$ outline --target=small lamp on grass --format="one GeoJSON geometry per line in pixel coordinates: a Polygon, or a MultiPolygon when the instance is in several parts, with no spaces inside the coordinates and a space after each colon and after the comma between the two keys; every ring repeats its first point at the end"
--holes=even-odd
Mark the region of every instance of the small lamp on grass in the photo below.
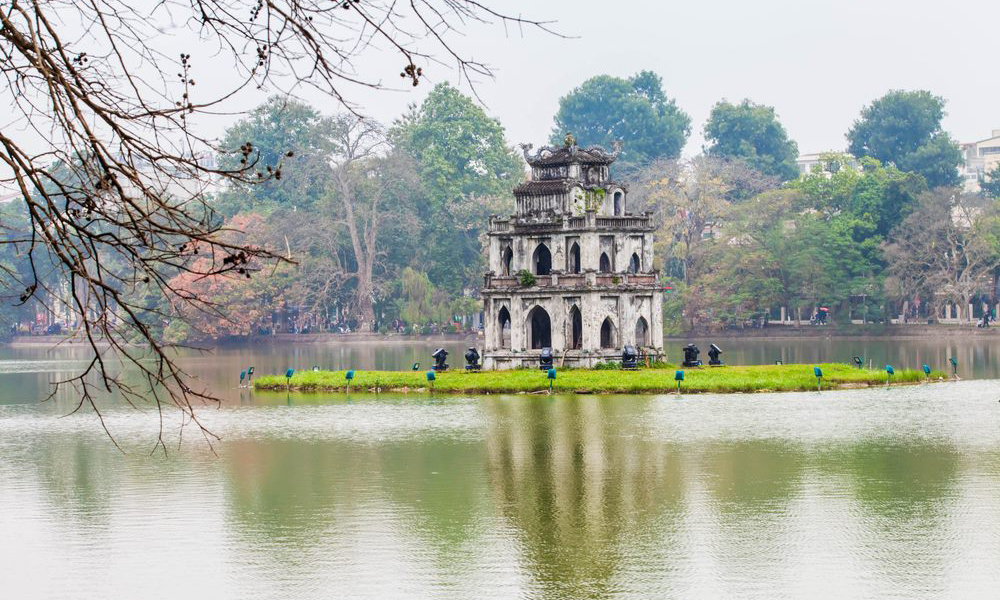
{"type": "Polygon", "coordinates": [[[286,370],[286,389],[290,389],[290,379],[293,377],[294,373],[294,369],[290,368],[286,370]]]}
{"type": "Polygon", "coordinates": [[[240,374],[240,387],[242,388],[244,384],[244,380],[246,376],[246,372],[244,371],[243,370],[240,374]]]}
{"type": "Polygon", "coordinates": [[[549,381],[549,394],[551,394],[553,387],[553,385],[557,375],[557,372],[555,368],[550,368],[547,373],[547,377],[549,381]]]}
{"type": "Polygon", "coordinates": [[[818,391],[821,391],[822,378],[823,376],[822,369],[818,366],[814,366],[814,375],[816,376],[817,380],[818,387],[818,391]]]}
{"type": "Polygon", "coordinates": [[[955,379],[958,379],[957,370],[958,362],[956,358],[954,357],[950,357],[949,360],[952,366],[953,370],[953,375],[955,379]]]}
{"type": "Polygon", "coordinates": [[[685,378],[685,372],[682,370],[676,370],[674,378],[677,386],[677,393],[680,394],[681,388],[681,382],[683,382],[685,378]]]}
{"type": "Polygon", "coordinates": [[[894,374],[894,369],[892,365],[888,364],[887,364],[885,368],[887,373],[887,385],[891,385],[891,379],[894,374]]]}
{"type": "Polygon", "coordinates": [[[348,395],[350,392],[350,384],[353,379],[355,374],[355,370],[351,369],[346,372],[345,376],[347,391],[348,395]]]}
{"type": "Polygon", "coordinates": [[[928,380],[929,380],[931,372],[931,368],[927,364],[923,364],[922,367],[924,373],[928,380]]]}
{"type": "Polygon", "coordinates": [[[417,371],[419,370],[420,364],[419,362],[415,362],[414,364],[413,362],[412,369],[413,371],[417,371]]]}
{"type": "Polygon", "coordinates": [[[436,379],[436,374],[434,370],[428,370],[426,373],[426,377],[429,384],[430,392],[433,393],[434,386],[434,382],[436,379]]]}
{"type": "Polygon", "coordinates": [[[255,368],[254,366],[250,366],[247,371],[247,386],[249,387],[255,368]]]}
{"type": "Polygon", "coordinates": [[[853,358],[853,362],[854,362],[858,369],[862,369],[863,363],[863,359],[859,356],[854,356],[853,358]]]}

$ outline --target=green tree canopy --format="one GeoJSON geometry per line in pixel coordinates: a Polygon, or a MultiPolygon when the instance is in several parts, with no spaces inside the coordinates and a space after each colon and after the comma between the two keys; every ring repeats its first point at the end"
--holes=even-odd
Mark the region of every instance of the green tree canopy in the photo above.
{"type": "Polygon", "coordinates": [[[660,77],[651,71],[642,71],[627,79],[603,75],[593,77],[561,98],[551,138],[553,144],[560,145],[566,133],[572,133],[582,145],[600,144],[609,147],[616,140],[624,141],[624,149],[620,159],[622,163],[643,163],[656,158],[675,158],[679,156],[690,132],[690,117],[665,95],[660,77]]]}
{"type": "Polygon", "coordinates": [[[788,138],[787,132],[778,120],[773,107],[753,103],[745,98],[739,105],[723,100],[715,105],[705,126],[705,136],[709,144],[705,152],[711,156],[742,159],[754,169],[785,181],[797,178],[798,172],[796,161],[799,152],[796,143],[788,138]]]}
{"type": "Polygon", "coordinates": [[[872,158],[862,159],[859,165],[854,165],[846,156],[828,155],[829,172],[816,172],[805,175],[790,185],[804,193],[805,207],[829,214],[846,214],[856,219],[859,229],[855,234],[855,240],[874,250],[896,225],[911,212],[917,196],[926,189],[925,181],[916,174],[904,172],[894,166],[884,166],[872,158]]]}
{"type": "Polygon", "coordinates": [[[502,126],[498,120],[489,117],[473,100],[447,84],[438,84],[419,107],[412,107],[411,111],[395,123],[391,133],[394,144],[411,155],[417,163],[417,170],[424,187],[426,200],[418,208],[425,229],[424,248],[419,258],[434,284],[456,294],[480,277],[483,263],[478,235],[483,222],[469,222],[463,217],[475,212],[454,210],[468,198],[495,195],[509,195],[512,187],[523,178],[523,166],[521,160],[507,144],[502,126]]]}
{"type": "Polygon", "coordinates": [[[249,142],[253,151],[246,158],[239,152],[219,155],[219,165],[225,169],[238,169],[242,160],[256,161],[257,171],[270,179],[254,185],[233,185],[220,197],[219,210],[228,216],[242,211],[263,209],[267,212],[278,205],[295,206],[307,206],[322,192],[329,169],[326,164],[326,157],[331,152],[333,125],[314,108],[307,104],[280,96],[273,96],[227,130],[222,141],[223,148],[240,148],[249,142]],[[281,166],[281,175],[275,176],[273,171],[281,166]]]}
{"type": "Polygon", "coordinates": [[[864,108],[847,135],[850,153],[857,157],[873,157],[884,163],[893,162],[900,170],[922,174],[930,187],[958,185],[959,181],[957,166],[963,161],[958,147],[946,132],[941,129],[941,121],[944,115],[944,99],[922,90],[918,91],[893,90],[864,108]]]}

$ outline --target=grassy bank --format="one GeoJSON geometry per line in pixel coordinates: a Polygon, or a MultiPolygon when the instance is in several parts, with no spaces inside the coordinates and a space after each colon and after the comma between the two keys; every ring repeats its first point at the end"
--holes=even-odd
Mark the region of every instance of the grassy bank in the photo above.
{"type": "MultiPolygon", "coordinates": [[[[684,393],[709,392],[717,393],[816,390],[817,384],[812,365],[793,365],[789,364],[686,369],[681,388],[684,393]]],[[[634,371],[569,369],[559,371],[553,387],[554,391],[576,393],[659,393],[677,391],[673,368],[634,371]]],[[[526,393],[548,391],[549,382],[543,370],[488,371],[475,373],[453,370],[437,374],[433,391],[444,393],[526,393]]],[[[375,390],[401,392],[426,392],[428,386],[425,371],[356,371],[351,390],[375,390]]],[[[886,372],[881,370],[858,369],[844,364],[822,364],[824,389],[851,387],[882,386],[886,384],[886,372]]],[[[345,371],[304,371],[295,373],[290,382],[291,390],[306,392],[346,392],[345,371]]],[[[255,381],[255,388],[261,390],[286,390],[285,376],[264,376],[255,381]]],[[[912,370],[896,370],[892,383],[914,383],[927,380],[923,372],[912,370]]],[[[948,377],[943,373],[935,371],[931,375],[932,380],[948,377]]]]}

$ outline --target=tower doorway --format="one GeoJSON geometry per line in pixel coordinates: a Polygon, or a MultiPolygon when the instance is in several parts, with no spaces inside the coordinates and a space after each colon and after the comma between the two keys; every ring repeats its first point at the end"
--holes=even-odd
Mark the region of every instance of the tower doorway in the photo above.
{"type": "Polygon", "coordinates": [[[536,306],[530,312],[528,316],[528,337],[531,349],[538,349],[551,347],[551,322],[548,313],[541,306],[536,306]]]}
{"type": "Polygon", "coordinates": [[[570,335],[569,337],[571,349],[582,349],[582,333],[583,331],[582,316],[581,312],[578,306],[574,305],[570,311],[570,335]]]}
{"type": "Polygon", "coordinates": [[[612,349],[617,347],[615,331],[614,325],[609,317],[606,317],[601,326],[601,330],[600,334],[601,340],[601,349],[612,349]]]}
{"type": "Polygon", "coordinates": [[[540,243],[536,248],[533,255],[533,263],[536,275],[549,275],[551,272],[551,253],[547,246],[543,243],[540,243]]]}

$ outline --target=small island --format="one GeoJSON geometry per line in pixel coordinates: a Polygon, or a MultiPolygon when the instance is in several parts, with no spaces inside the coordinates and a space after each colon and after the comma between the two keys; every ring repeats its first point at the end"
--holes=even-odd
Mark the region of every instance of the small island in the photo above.
{"type": "MultiPolygon", "coordinates": [[[[559,369],[554,380],[549,379],[546,371],[535,369],[471,372],[453,370],[435,373],[432,391],[425,371],[356,371],[348,382],[345,371],[298,371],[289,379],[279,375],[261,377],[254,384],[256,390],[311,392],[362,392],[486,394],[547,393],[551,382],[553,393],[600,394],[659,394],[676,392],[678,388],[675,380],[676,366],[665,365],[631,371],[616,369],[559,369]]],[[[896,370],[891,379],[885,370],[858,368],[844,364],[822,364],[818,365],[788,364],[685,368],[680,388],[682,393],[741,393],[818,390],[818,382],[814,372],[816,365],[822,370],[822,390],[920,383],[945,380],[949,376],[939,371],[896,370]]]]}

